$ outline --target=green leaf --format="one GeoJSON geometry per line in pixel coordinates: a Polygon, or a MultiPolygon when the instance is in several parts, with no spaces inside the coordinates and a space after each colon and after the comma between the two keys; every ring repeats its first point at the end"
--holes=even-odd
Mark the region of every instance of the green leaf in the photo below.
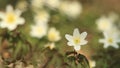
{"type": "Polygon", "coordinates": [[[68,61],[67,62],[70,66],[72,68],[90,68],[89,63],[87,59],[84,55],[80,54],[79,54],[74,51],[75,52],[68,52],[66,53],[68,61]]]}
{"type": "Polygon", "coordinates": [[[15,58],[13,59],[17,58],[21,51],[22,45],[23,44],[19,41],[15,48],[14,55],[13,57],[15,58]]]}

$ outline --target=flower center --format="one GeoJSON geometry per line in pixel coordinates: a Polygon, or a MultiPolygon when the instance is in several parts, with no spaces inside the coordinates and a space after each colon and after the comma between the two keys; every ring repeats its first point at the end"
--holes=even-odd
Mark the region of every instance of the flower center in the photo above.
{"type": "Polygon", "coordinates": [[[111,38],[109,38],[108,41],[109,43],[113,43],[113,39],[111,38]]]}
{"type": "Polygon", "coordinates": [[[101,23],[100,24],[100,28],[103,29],[108,29],[110,27],[110,23],[106,21],[101,23]]]}
{"type": "Polygon", "coordinates": [[[75,44],[79,44],[80,42],[80,38],[75,38],[74,41],[75,44]]]}
{"type": "Polygon", "coordinates": [[[41,12],[38,16],[37,19],[43,20],[43,21],[47,19],[47,14],[45,12],[41,12]]]}
{"type": "Polygon", "coordinates": [[[7,16],[7,22],[11,24],[12,23],[15,21],[15,15],[11,13],[10,12],[7,16]]]}
{"type": "Polygon", "coordinates": [[[49,36],[49,40],[50,38],[53,42],[56,38],[56,34],[55,33],[51,33],[49,36]]]}
{"type": "Polygon", "coordinates": [[[41,28],[37,28],[37,30],[39,33],[43,32],[43,29],[41,28]]]}

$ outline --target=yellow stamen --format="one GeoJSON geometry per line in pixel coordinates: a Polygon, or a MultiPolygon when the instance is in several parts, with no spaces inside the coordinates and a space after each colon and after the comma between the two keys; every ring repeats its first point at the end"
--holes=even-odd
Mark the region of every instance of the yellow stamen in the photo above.
{"type": "Polygon", "coordinates": [[[38,33],[39,32],[40,32],[44,31],[40,28],[37,28],[38,33]]]}
{"type": "Polygon", "coordinates": [[[10,12],[7,16],[7,22],[11,24],[12,23],[15,21],[15,15],[11,13],[10,12]]]}
{"type": "Polygon", "coordinates": [[[50,39],[55,40],[56,36],[56,34],[55,33],[51,33],[49,36],[49,38],[52,38],[50,39]]]}
{"type": "Polygon", "coordinates": [[[108,41],[109,43],[113,43],[113,39],[111,38],[109,38],[108,41]]]}
{"type": "Polygon", "coordinates": [[[74,41],[75,45],[76,44],[80,43],[80,38],[75,38],[74,41]]]}

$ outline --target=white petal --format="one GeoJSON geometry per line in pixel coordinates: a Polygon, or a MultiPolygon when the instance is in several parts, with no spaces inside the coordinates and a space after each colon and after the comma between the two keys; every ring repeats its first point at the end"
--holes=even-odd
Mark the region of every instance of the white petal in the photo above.
{"type": "Polygon", "coordinates": [[[18,15],[16,16],[20,16],[22,13],[22,11],[21,11],[17,9],[16,8],[15,13],[18,15]]]}
{"type": "Polygon", "coordinates": [[[110,44],[104,44],[104,48],[107,48],[109,45],[110,44]]]}
{"type": "Polygon", "coordinates": [[[88,41],[84,40],[82,41],[81,41],[80,45],[84,45],[87,44],[88,41]]]}
{"type": "Polygon", "coordinates": [[[85,39],[87,35],[87,32],[82,32],[80,36],[80,38],[85,39]]]}
{"type": "Polygon", "coordinates": [[[68,42],[67,45],[69,46],[73,46],[74,44],[72,42],[68,42]]]}
{"type": "Polygon", "coordinates": [[[1,28],[5,28],[6,27],[6,23],[2,21],[1,23],[0,21],[0,26],[1,28]]]}
{"type": "Polygon", "coordinates": [[[104,39],[100,39],[99,41],[100,43],[104,43],[106,41],[104,39]]]}
{"type": "Polygon", "coordinates": [[[23,18],[19,18],[17,22],[17,23],[22,25],[23,24],[25,23],[25,19],[23,18]]]}
{"type": "Polygon", "coordinates": [[[0,17],[2,20],[5,16],[6,15],[2,12],[0,12],[0,17]]]}
{"type": "Polygon", "coordinates": [[[73,39],[73,37],[71,35],[67,34],[66,33],[65,37],[68,41],[72,41],[73,39]]]}
{"type": "Polygon", "coordinates": [[[17,25],[9,25],[8,28],[11,32],[13,30],[16,29],[17,25]]]}
{"type": "Polygon", "coordinates": [[[73,34],[74,37],[79,37],[80,36],[79,29],[77,28],[75,28],[73,34]]]}
{"type": "Polygon", "coordinates": [[[120,43],[120,40],[117,40],[118,43],[120,43]]]}
{"type": "Polygon", "coordinates": [[[108,38],[108,36],[107,32],[103,32],[104,37],[107,38],[108,38]]]}
{"type": "Polygon", "coordinates": [[[80,46],[78,45],[76,46],[74,46],[74,48],[76,51],[80,50],[80,46]]]}
{"type": "Polygon", "coordinates": [[[119,46],[120,45],[116,44],[111,45],[116,48],[119,48],[119,46]]]}
{"type": "Polygon", "coordinates": [[[9,12],[13,12],[13,7],[10,5],[9,4],[6,8],[6,11],[9,12]]]}

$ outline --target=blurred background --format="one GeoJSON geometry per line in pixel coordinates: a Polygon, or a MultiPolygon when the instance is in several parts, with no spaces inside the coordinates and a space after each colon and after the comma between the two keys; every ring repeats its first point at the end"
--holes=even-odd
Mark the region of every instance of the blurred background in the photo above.
{"type": "MultiPolygon", "coordinates": [[[[0,40],[1,50],[0,48],[2,58],[1,64],[7,65],[7,66],[14,62],[11,60],[20,61],[22,59],[18,57],[20,57],[24,58],[24,62],[25,62],[24,66],[27,66],[32,64],[37,67],[34,68],[68,68],[66,67],[61,67],[60,64],[63,63],[60,56],[58,58],[56,55],[54,50],[52,51],[51,51],[54,47],[63,57],[67,51],[73,51],[73,47],[69,47],[67,44],[67,40],[65,38],[65,34],[71,34],[72,36],[73,31],[75,28],[79,28],[80,32],[80,33],[86,31],[88,34],[86,39],[88,42],[85,46],[81,46],[81,51],[80,49],[79,53],[85,55],[89,61],[91,68],[120,68],[120,42],[118,43],[119,47],[115,48],[111,46],[104,48],[104,44],[100,43],[99,44],[99,39],[104,38],[103,31],[100,31],[98,25],[96,21],[101,18],[101,16],[109,17],[111,15],[111,19],[115,19],[114,24],[117,29],[118,33],[120,32],[120,16],[119,18],[120,12],[120,0],[0,0],[0,12],[6,12],[6,9],[7,5],[11,5],[14,9],[18,9],[23,13],[19,16],[25,19],[25,23],[23,25],[19,25],[14,31],[10,31],[9,29],[4,28],[0,28],[0,40]],[[43,34],[38,32],[38,34],[34,29],[34,27],[38,25],[39,23],[43,23],[46,25],[44,26],[39,25],[41,31],[43,30],[43,34]],[[19,43],[20,39],[18,39],[20,38],[15,36],[16,32],[21,32],[21,36],[23,41],[19,43]],[[11,43],[16,42],[17,38],[17,41],[16,45],[24,45],[25,45],[22,50],[22,48],[18,46],[12,47],[11,43]],[[2,52],[2,48],[7,45],[7,47],[11,47],[10,50],[6,49],[2,52]],[[28,56],[31,56],[31,54],[27,54],[31,51],[32,48],[32,59],[29,60],[28,56]],[[49,61],[49,56],[53,55],[55,54],[55,57],[51,60],[49,61]],[[52,27],[53,29],[53,33],[55,37],[55,40],[50,33],[50,29],[52,33],[52,27]],[[46,52],[46,47],[50,47],[50,51],[46,52]],[[4,37],[3,38],[4,34],[7,34],[10,38],[9,38],[4,37]],[[12,40],[15,42],[11,42],[10,39],[11,38],[15,40],[12,40]],[[13,58],[14,53],[15,54],[15,58],[13,60],[13,58]],[[30,45],[32,47],[26,46],[26,45],[30,45]],[[11,36],[12,33],[12,35],[16,37],[11,37],[11,36]],[[6,53],[8,54],[6,58],[6,53]],[[3,63],[2,62],[6,61],[7,62],[3,63]],[[48,62],[50,63],[48,64],[46,63],[48,62]],[[36,34],[32,34],[35,33],[37,33],[36,34]],[[7,59],[7,60],[4,59],[8,58],[7,59]],[[5,57],[4,55],[5,52],[5,57]],[[44,65],[45,64],[46,64],[48,65],[44,65]]],[[[74,67],[67,67],[70,68],[77,68],[73,66],[74,67]]],[[[120,39],[120,34],[119,36],[119,41],[120,39]]],[[[22,60],[23,63],[23,58],[22,60]]]]}

